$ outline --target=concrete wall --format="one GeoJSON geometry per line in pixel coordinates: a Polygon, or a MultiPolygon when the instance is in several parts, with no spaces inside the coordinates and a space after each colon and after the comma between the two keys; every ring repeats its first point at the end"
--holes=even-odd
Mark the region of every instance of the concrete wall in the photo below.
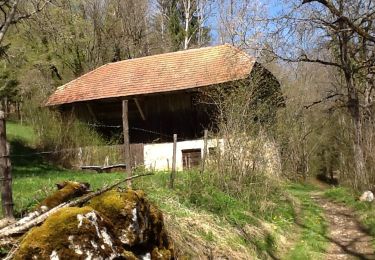
{"type": "MultiPolygon", "coordinates": [[[[167,170],[171,169],[172,165],[173,149],[173,143],[162,143],[158,144],[144,144],[144,164],[147,169],[154,170],[167,170]]],[[[176,167],[178,171],[183,171],[182,150],[191,149],[201,149],[201,156],[203,156],[204,140],[203,139],[196,140],[177,142],[176,167]]],[[[222,147],[223,141],[222,139],[218,140],[214,139],[210,139],[207,143],[208,143],[207,147],[210,148],[222,147]]]]}

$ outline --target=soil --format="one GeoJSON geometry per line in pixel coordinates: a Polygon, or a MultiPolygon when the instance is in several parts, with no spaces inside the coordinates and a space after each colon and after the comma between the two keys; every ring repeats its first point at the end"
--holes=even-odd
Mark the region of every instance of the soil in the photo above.
{"type": "Polygon", "coordinates": [[[341,259],[375,259],[375,254],[373,245],[374,243],[374,238],[370,236],[358,221],[352,209],[324,198],[322,194],[318,193],[313,193],[312,198],[317,204],[321,206],[324,212],[328,227],[328,233],[327,237],[329,244],[326,255],[326,260],[341,259]]]}

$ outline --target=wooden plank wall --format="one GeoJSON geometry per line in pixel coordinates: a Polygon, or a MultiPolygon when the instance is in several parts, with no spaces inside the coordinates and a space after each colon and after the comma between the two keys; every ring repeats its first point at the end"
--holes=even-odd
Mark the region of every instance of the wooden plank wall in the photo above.
{"type": "MultiPolygon", "coordinates": [[[[125,162],[124,145],[113,145],[111,146],[101,146],[85,147],[77,149],[76,154],[76,159],[74,164],[78,167],[86,165],[95,165],[102,166],[107,165],[122,164],[125,162]]],[[[140,166],[144,164],[144,144],[131,144],[130,147],[131,163],[132,167],[140,166]]]]}
{"type": "MultiPolygon", "coordinates": [[[[209,115],[211,107],[204,104],[199,103],[200,96],[199,93],[193,93],[178,92],[169,94],[149,95],[135,98],[130,98],[128,106],[129,114],[129,125],[130,143],[148,143],[173,142],[173,134],[178,134],[180,139],[193,139],[200,138],[203,134],[203,129],[211,129],[213,123],[209,115]],[[138,109],[141,108],[142,114],[138,109]]],[[[75,116],[83,122],[92,123],[96,123],[103,126],[96,127],[97,130],[109,139],[116,135],[121,141],[122,125],[122,112],[120,100],[101,100],[99,101],[94,101],[78,103],[74,105],[74,111],[70,104],[63,106],[62,111],[66,114],[71,114],[72,109],[74,112],[75,116]],[[106,125],[113,126],[119,126],[118,128],[114,127],[106,127],[106,125]]]]}

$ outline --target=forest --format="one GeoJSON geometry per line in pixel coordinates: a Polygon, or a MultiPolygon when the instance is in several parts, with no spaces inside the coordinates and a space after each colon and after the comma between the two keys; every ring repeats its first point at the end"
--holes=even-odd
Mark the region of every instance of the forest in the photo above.
{"type": "MultiPolygon", "coordinates": [[[[210,227],[183,235],[189,225],[176,219],[165,220],[167,228],[178,230],[172,237],[176,246],[176,259],[185,254],[194,259],[211,259],[222,256],[226,250],[230,259],[246,259],[250,255],[255,259],[337,259],[319,253],[332,254],[333,239],[329,234],[336,225],[343,236],[359,228],[350,226],[349,230],[334,224],[333,216],[353,211],[355,215],[343,221],[351,224],[357,218],[366,228],[365,236],[370,241],[355,248],[341,244],[339,251],[363,259],[374,257],[373,237],[375,233],[374,203],[358,201],[363,192],[375,192],[375,2],[368,0],[89,0],[0,0],[0,104],[9,128],[7,132],[12,154],[64,150],[85,146],[110,145],[122,143],[121,135],[107,141],[90,126],[83,125],[74,118],[64,118],[57,111],[44,107],[47,98],[60,86],[108,63],[185,50],[227,44],[244,51],[270,71],[280,83],[281,103],[279,97],[260,98],[252,87],[237,86],[230,93],[218,91],[210,96],[219,108],[218,130],[211,132],[212,136],[229,136],[233,142],[229,151],[214,159],[204,175],[194,171],[177,175],[175,190],[160,188],[168,185],[168,174],[156,173],[149,182],[144,178],[134,181],[135,187],[144,190],[153,202],[167,215],[194,219],[191,210],[210,227]],[[260,148],[266,140],[272,142],[280,158],[280,168],[277,174],[271,175],[254,166],[261,156],[260,148]],[[218,240],[222,234],[215,218],[223,219],[228,234],[236,234],[228,240],[218,240]],[[168,202],[169,196],[176,197],[180,207],[168,202]],[[301,238],[291,239],[295,227],[301,238]],[[252,165],[246,164],[246,154],[251,154],[252,165]],[[200,236],[194,243],[186,237],[200,236]],[[203,246],[209,244],[212,256],[203,246]],[[264,222],[276,225],[273,230],[264,222]],[[246,103],[255,104],[244,109],[246,103]]],[[[93,177],[80,177],[76,170],[66,169],[64,162],[70,158],[68,154],[46,157],[40,154],[30,160],[17,157],[12,158],[15,214],[18,219],[53,191],[51,181],[75,180],[91,182],[96,189],[116,179],[122,174],[93,177]],[[17,193],[17,187],[26,176],[30,179],[29,201],[17,193]],[[33,182],[33,178],[40,178],[40,185],[33,182]]],[[[7,244],[3,247],[0,242],[0,256],[12,253],[7,244]]]]}

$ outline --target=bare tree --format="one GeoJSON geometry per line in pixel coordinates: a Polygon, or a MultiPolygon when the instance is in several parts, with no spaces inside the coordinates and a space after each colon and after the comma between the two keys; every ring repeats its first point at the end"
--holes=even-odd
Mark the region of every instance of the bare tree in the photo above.
{"type": "Polygon", "coordinates": [[[41,11],[45,8],[47,4],[51,3],[52,0],[45,0],[31,1],[28,3],[22,3],[25,1],[19,0],[4,0],[0,2],[0,8],[1,12],[0,19],[0,45],[3,40],[6,33],[11,25],[20,22],[21,20],[29,18],[41,11]],[[25,8],[19,8],[23,6],[25,8]]]}
{"type": "Polygon", "coordinates": [[[218,17],[216,22],[219,31],[219,35],[221,43],[229,43],[244,49],[246,49],[254,55],[258,56],[264,44],[267,33],[267,9],[265,5],[259,1],[245,0],[236,1],[232,0],[219,0],[217,3],[218,17]]]}
{"type": "Polygon", "coordinates": [[[336,93],[330,93],[331,97],[338,98],[347,109],[353,124],[352,130],[353,138],[353,159],[355,167],[354,186],[358,188],[362,185],[369,187],[369,178],[366,166],[363,144],[363,124],[366,124],[368,116],[372,117],[373,113],[375,58],[374,48],[375,44],[375,2],[368,0],[359,1],[345,0],[305,0],[285,3],[290,7],[288,12],[274,19],[279,22],[274,24],[276,30],[273,38],[272,51],[278,57],[285,61],[317,63],[335,68],[340,77],[337,83],[340,87],[336,93]]]}
{"type": "Polygon", "coordinates": [[[210,9],[211,1],[209,0],[181,0],[182,5],[183,9],[184,19],[184,43],[183,48],[188,49],[191,41],[193,37],[197,37],[196,41],[199,46],[203,45],[204,41],[203,39],[205,27],[203,26],[208,18],[208,14],[210,13],[210,9]],[[194,18],[196,21],[193,23],[194,18]]]}

